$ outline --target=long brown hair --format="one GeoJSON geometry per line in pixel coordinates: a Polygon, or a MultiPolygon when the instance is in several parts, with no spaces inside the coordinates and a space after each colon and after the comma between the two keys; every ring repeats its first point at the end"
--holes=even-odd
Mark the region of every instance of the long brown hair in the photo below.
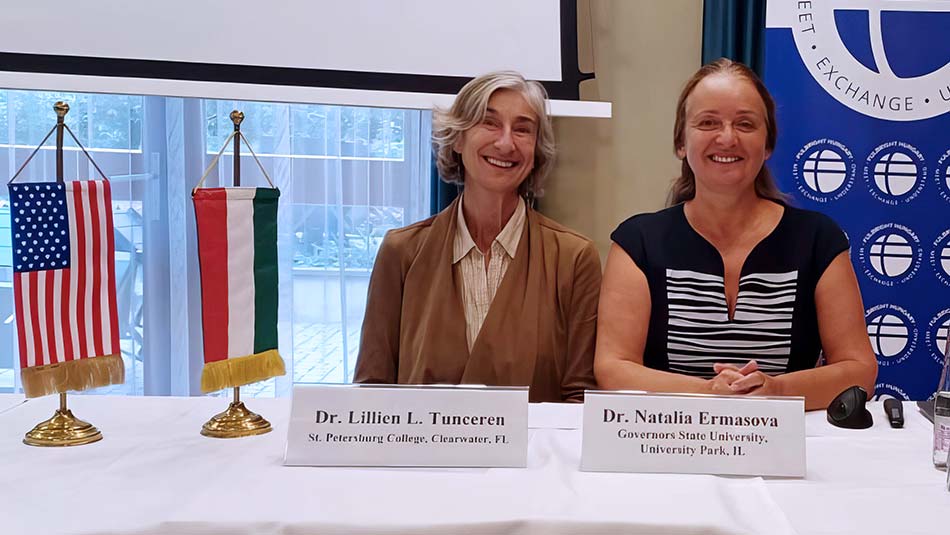
{"type": "MultiPolygon", "coordinates": [[[[775,102],[762,81],[747,65],[724,58],[720,58],[702,67],[688,80],[681,93],[677,104],[673,135],[674,151],[681,149],[685,143],[686,101],[700,81],[713,74],[729,74],[746,80],[752,83],[765,105],[767,134],[766,141],[766,150],[771,153],[776,145],[777,131],[775,112],[775,102]]],[[[667,207],[695,198],[696,182],[695,175],[686,158],[682,157],[681,174],[672,183],[667,200],[667,207]]],[[[754,181],[755,192],[760,197],[783,203],[788,201],[787,196],[779,190],[767,166],[764,162],[754,181]]]]}

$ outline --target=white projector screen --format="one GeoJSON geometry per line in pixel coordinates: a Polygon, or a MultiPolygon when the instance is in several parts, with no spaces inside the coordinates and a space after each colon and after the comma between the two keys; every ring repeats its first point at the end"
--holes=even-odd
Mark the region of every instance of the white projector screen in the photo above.
{"type": "Polygon", "coordinates": [[[0,25],[0,87],[263,100],[425,108],[445,104],[470,77],[492,70],[513,69],[544,83],[553,99],[552,112],[568,115],[609,116],[609,104],[578,102],[578,82],[591,76],[577,71],[576,0],[280,0],[268,3],[249,0],[165,0],[157,3],[120,0],[89,0],[66,7],[62,0],[29,0],[6,6],[0,25]]]}

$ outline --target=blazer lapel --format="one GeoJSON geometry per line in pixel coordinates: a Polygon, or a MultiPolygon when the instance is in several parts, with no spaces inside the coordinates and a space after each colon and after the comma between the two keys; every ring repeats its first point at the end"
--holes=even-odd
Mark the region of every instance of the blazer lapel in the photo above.
{"type": "Polygon", "coordinates": [[[538,306],[544,280],[540,233],[533,210],[529,209],[526,214],[525,227],[516,253],[489,308],[488,313],[473,347],[462,377],[462,382],[504,386],[532,384],[538,345],[538,306]]]}
{"type": "Polygon", "coordinates": [[[400,364],[400,382],[411,383],[458,383],[461,379],[469,356],[466,338],[466,323],[456,282],[457,274],[452,263],[453,243],[457,222],[458,198],[452,204],[435,218],[429,233],[407,274],[404,292],[402,317],[404,342],[413,349],[404,353],[412,357],[400,364]]]}

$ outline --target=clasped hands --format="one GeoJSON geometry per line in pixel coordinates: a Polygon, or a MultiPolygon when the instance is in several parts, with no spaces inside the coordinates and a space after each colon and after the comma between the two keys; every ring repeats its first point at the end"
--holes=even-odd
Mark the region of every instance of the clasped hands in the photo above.
{"type": "Polygon", "coordinates": [[[779,380],[760,371],[755,360],[751,360],[741,368],[731,364],[715,363],[713,367],[717,375],[707,381],[707,387],[710,393],[724,395],[741,395],[774,396],[781,395],[779,380]]]}

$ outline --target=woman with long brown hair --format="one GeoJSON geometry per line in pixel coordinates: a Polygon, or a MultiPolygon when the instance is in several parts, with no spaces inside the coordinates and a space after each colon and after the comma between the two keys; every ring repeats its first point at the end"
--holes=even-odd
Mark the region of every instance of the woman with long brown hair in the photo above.
{"type": "Polygon", "coordinates": [[[805,396],[807,409],[825,408],[838,393],[855,384],[872,393],[878,368],[865,329],[863,305],[848,251],[849,243],[841,230],[828,216],[788,206],[765,165],[776,144],[775,104],[761,80],[747,66],[723,58],[701,68],[687,83],[678,101],[674,130],[674,150],[682,162],[682,171],[672,187],[666,210],[633,216],[613,232],[599,304],[595,375],[601,387],[668,392],[805,396]],[[826,365],[815,367],[823,353],[826,365]]]}

